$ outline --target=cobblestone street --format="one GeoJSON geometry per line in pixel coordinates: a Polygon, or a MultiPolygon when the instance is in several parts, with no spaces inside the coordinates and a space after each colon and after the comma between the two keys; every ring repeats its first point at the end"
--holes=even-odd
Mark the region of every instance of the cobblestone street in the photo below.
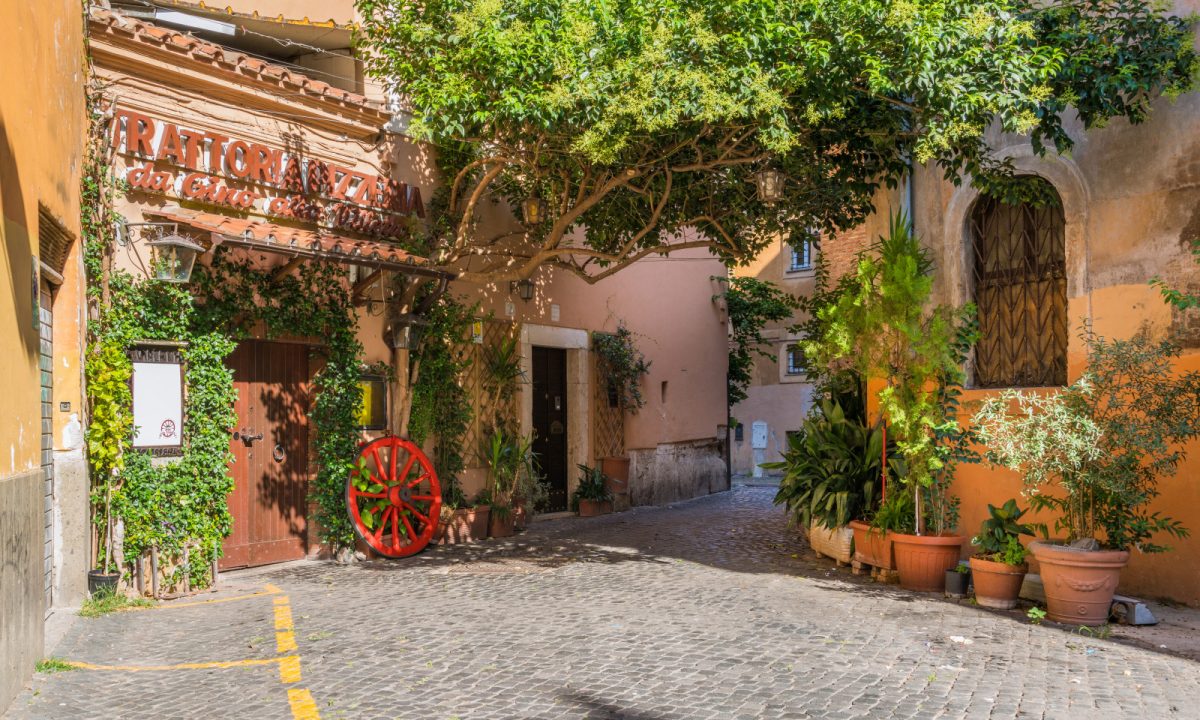
{"type": "Polygon", "coordinates": [[[76,623],[54,655],[92,668],[38,675],[5,716],[11,720],[57,718],[402,718],[413,720],[484,718],[948,718],[1200,718],[1200,663],[927,597],[868,582],[814,559],[771,504],[771,488],[742,489],[666,508],[650,508],[589,520],[547,520],[509,541],[437,549],[406,561],[341,566],[315,562],[226,577],[218,593],[76,623]]]}

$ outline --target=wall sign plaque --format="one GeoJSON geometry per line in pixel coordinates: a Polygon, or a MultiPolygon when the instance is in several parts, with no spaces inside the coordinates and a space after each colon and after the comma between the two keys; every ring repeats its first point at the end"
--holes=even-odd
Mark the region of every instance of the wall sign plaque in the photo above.
{"type": "Polygon", "coordinates": [[[182,432],[184,417],[184,382],[182,354],[177,347],[152,346],[136,346],[129,351],[133,367],[132,388],[134,429],[133,448],[149,452],[155,457],[178,457],[182,455],[182,432]]]}

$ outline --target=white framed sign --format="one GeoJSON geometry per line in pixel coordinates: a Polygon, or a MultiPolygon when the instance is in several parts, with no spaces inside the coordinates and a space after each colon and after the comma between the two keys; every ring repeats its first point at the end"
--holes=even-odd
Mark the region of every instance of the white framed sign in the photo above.
{"type": "Polygon", "coordinates": [[[140,346],[130,351],[133,368],[132,388],[134,432],[133,449],[150,451],[153,456],[174,457],[182,455],[182,438],[184,414],[184,390],[182,357],[178,347],[140,346]]]}

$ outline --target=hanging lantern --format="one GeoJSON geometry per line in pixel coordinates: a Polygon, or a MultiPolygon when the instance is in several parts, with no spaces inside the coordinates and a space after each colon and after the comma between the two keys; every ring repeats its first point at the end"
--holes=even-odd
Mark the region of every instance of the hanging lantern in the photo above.
{"type": "Polygon", "coordinates": [[[783,198],[783,174],[772,168],[765,168],[758,171],[755,175],[758,197],[763,203],[774,203],[783,198]]]}
{"type": "Polygon", "coordinates": [[[515,281],[510,284],[510,292],[516,292],[521,299],[527,302],[534,298],[535,290],[535,286],[532,280],[528,279],[515,281]]]}
{"type": "Polygon", "coordinates": [[[154,278],[161,281],[180,284],[189,282],[197,256],[206,251],[203,246],[181,235],[173,233],[148,242],[152,252],[153,272],[154,278]]]}
{"type": "Polygon", "coordinates": [[[528,226],[534,226],[543,222],[547,213],[547,205],[544,199],[534,195],[523,200],[521,204],[524,223],[528,226]]]}
{"type": "Polygon", "coordinates": [[[391,330],[391,344],[394,349],[405,350],[415,350],[419,345],[421,338],[422,321],[411,314],[404,314],[396,318],[391,330]]]}

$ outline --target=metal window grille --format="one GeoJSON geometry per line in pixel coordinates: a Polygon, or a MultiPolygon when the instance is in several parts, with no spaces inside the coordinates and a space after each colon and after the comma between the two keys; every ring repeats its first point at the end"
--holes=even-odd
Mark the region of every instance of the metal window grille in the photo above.
{"type": "Polygon", "coordinates": [[[812,245],[811,241],[807,239],[791,245],[791,258],[789,267],[789,271],[798,271],[812,269],[812,245]]]}
{"type": "Polygon", "coordinates": [[[1065,385],[1068,323],[1065,263],[1065,223],[1060,203],[1039,208],[1029,204],[1012,205],[985,196],[977,203],[970,220],[973,260],[974,296],[978,311],[981,337],[975,348],[974,383],[976,387],[1027,387],[1065,385]]]}
{"type": "Polygon", "coordinates": [[[787,375],[800,375],[804,373],[804,361],[803,350],[797,345],[791,345],[787,347],[786,356],[786,371],[787,375]]]}

